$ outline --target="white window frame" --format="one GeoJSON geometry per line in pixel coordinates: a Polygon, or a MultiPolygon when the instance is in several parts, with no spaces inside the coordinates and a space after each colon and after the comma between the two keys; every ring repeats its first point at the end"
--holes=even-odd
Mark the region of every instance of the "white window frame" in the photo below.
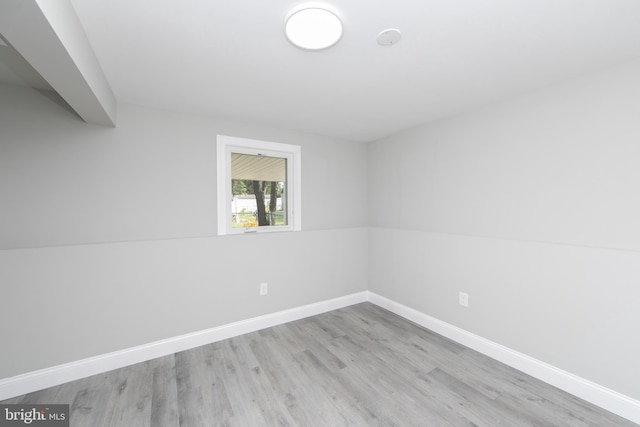
{"type": "Polygon", "coordinates": [[[301,146],[221,135],[217,135],[217,189],[218,235],[291,231],[301,231],[301,146]],[[243,228],[233,228],[231,214],[232,187],[231,172],[231,153],[236,153],[285,158],[287,159],[287,187],[286,191],[287,225],[283,226],[267,226],[243,228]]]}

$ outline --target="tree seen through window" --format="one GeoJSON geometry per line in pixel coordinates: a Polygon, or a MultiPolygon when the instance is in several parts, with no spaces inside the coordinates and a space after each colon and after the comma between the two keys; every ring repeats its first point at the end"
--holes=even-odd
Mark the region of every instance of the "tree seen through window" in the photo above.
{"type": "Polygon", "coordinates": [[[282,158],[247,154],[231,153],[232,199],[231,207],[232,219],[232,225],[235,228],[245,227],[287,225],[286,210],[286,159],[282,158]]]}

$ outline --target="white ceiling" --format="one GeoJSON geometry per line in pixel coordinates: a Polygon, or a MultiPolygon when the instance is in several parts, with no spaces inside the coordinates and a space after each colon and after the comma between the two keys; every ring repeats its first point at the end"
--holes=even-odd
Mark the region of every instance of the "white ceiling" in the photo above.
{"type": "Polygon", "coordinates": [[[329,50],[312,52],[298,49],[285,40],[283,26],[288,10],[304,2],[288,0],[108,0],[70,0],[117,100],[162,109],[209,115],[360,141],[370,141],[413,126],[640,57],[640,0],[345,0],[330,3],[344,21],[343,39],[329,50]],[[376,43],[377,34],[388,27],[402,30],[402,40],[394,46],[381,46],[376,43]]]}

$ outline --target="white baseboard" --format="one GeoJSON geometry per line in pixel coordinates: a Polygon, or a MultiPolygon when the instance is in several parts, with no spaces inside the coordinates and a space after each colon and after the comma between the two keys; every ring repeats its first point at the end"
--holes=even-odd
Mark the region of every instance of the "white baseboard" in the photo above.
{"type": "Polygon", "coordinates": [[[633,422],[640,424],[640,401],[617,392],[528,356],[469,332],[389,299],[368,291],[368,301],[435,332],[543,381],[633,422]]]}
{"type": "Polygon", "coordinates": [[[366,291],[265,315],[167,339],[131,348],[39,370],[0,380],[0,401],[46,388],[142,362],[229,338],[326,312],[362,302],[367,301],[368,294],[366,291]]]}

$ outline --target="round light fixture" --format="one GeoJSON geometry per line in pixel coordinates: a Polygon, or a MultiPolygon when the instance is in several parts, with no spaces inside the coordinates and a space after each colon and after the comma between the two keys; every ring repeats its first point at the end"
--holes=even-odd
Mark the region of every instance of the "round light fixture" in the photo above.
{"type": "Polygon", "coordinates": [[[291,43],[300,48],[311,50],[318,50],[327,48],[332,46],[338,42],[342,35],[342,23],[336,14],[328,10],[317,7],[305,7],[307,8],[297,9],[291,12],[286,20],[285,29],[286,36],[291,43]]]}

